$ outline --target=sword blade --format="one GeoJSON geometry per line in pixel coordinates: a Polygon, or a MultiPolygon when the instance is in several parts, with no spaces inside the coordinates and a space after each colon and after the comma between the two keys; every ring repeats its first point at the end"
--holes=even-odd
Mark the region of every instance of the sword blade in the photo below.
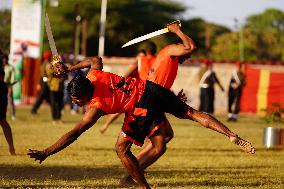
{"type": "Polygon", "coordinates": [[[46,14],[45,21],[45,25],[47,36],[49,43],[50,48],[52,52],[53,56],[56,55],[58,55],[58,53],[55,43],[52,32],[50,23],[49,18],[47,12],[46,14]]]}
{"type": "Polygon", "coordinates": [[[148,34],[141,36],[132,40],[131,40],[123,45],[122,48],[132,45],[136,43],[139,43],[140,42],[156,36],[169,32],[168,28],[164,28],[159,30],[158,30],[154,32],[152,32],[148,34]]]}

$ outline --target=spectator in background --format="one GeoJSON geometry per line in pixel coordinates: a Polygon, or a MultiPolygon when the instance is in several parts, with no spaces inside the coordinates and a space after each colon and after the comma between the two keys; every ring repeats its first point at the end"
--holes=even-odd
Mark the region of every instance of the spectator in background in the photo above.
{"type": "Polygon", "coordinates": [[[228,99],[228,121],[237,121],[239,112],[240,110],[240,100],[242,93],[243,86],[244,86],[246,82],[245,78],[244,69],[244,64],[239,62],[236,63],[236,68],[232,73],[232,75],[229,86],[228,99]],[[232,106],[234,105],[234,110],[232,110],[232,106]]]}
{"type": "Polygon", "coordinates": [[[222,85],[220,83],[215,73],[212,68],[212,62],[211,62],[208,60],[205,61],[206,67],[205,73],[202,76],[199,83],[200,89],[200,104],[199,111],[206,112],[213,115],[214,113],[214,105],[215,95],[215,91],[214,87],[215,83],[217,83],[221,90],[224,91],[224,89],[222,85]]]}
{"type": "Polygon", "coordinates": [[[49,96],[50,94],[49,88],[47,83],[48,81],[47,73],[46,72],[46,68],[47,64],[51,61],[51,52],[44,52],[43,55],[43,59],[40,70],[40,82],[38,86],[40,89],[40,93],[35,103],[32,108],[31,113],[33,114],[37,114],[37,111],[44,100],[48,103],[50,104],[50,100],[49,96]]]}
{"type": "MultiPolygon", "coordinates": [[[[73,103],[71,99],[70,95],[67,91],[67,87],[69,82],[77,75],[79,74],[83,75],[83,72],[81,70],[77,70],[73,72],[69,72],[67,76],[67,78],[64,82],[64,98],[63,102],[65,102],[62,104],[66,105],[67,104],[70,108],[70,113],[73,114],[77,114],[79,112],[79,108],[78,105],[73,103]]],[[[69,65],[67,64],[68,67],[72,65],[71,64],[69,65]]]]}
{"type": "Polygon", "coordinates": [[[2,56],[3,66],[4,64],[4,70],[5,74],[4,81],[6,83],[8,90],[8,103],[10,107],[10,114],[11,120],[15,120],[15,106],[13,96],[13,85],[17,82],[15,78],[16,72],[14,67],[10,64],[9,65],[8,58],[8,54],[7,56],[6,54],[2,56]]]}
{"type": "Polygon", "coordinates": [[[14,146],[13,142],[12,131],[10,126],[6,119],[6,114],[8,102],[7,96],[8,94],[8,89],[6,84],[4,81],[4,77],[5,75],[3,61],[2,62],[3,55],[1,49],[0,51],[0,124],[3,130],[4,135],[9,146],[9,151],[11,155],[16,155],[14,146]]]}
{"type": "Polygon", "coordinates": [[[49,62],[46,66],[46,72],[48,80],[48,85],[50,92],[50,101],[52,117],[53,121],[51,122],[55,125],[59,123],[62,123],[61,116],[61,111],[63,107],[63,97],[64,81],[64,77],[62,76],[60,77],[55,75],[52,66],[53,65],[49,62]]]}
{"type": "MultiPolygon", "coordinates": [[[[70,81],[77,75],[79,74],[84,75],[87,73],[89,68],[84,68],[83,70],[79,69],[73,72],[69,72],[66,76],[65,81],[64,79],[63,102],[63,107],[62,112],[65,112],[65,107],[66,105],[69,106],[71,115],[72,114],[76,114],[79,113],[79,107],[78,105],[73,103],[69,94],[67,91],[67,86],[70,81]]],[[[84,56],[80,55],[77,56],[75,61],[75,57],[73,54],[63,53],[62,55],[61,53],[61,58],[62,62],[64,62],[67,67],[73,66],[74,65],[78,63],[76,62],[83,60],[84,58],[84,56]]],[[[84,106],[83,108],[83,113],[84,111],[84,106]]]]}

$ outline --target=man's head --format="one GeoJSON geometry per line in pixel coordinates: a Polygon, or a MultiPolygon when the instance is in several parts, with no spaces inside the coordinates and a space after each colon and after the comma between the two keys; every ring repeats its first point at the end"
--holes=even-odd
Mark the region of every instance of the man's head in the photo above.
{"type": "Polygon", "coordinates": [[[178,57],[178,60],[179,64],[183,64],[184,62],[190,58],[190,53],[183,55],[178,57]]]}
{"type": "Polygon", "coordinates": [[[68,83],[67,90],[70,95],[73,102],[74,103],[80,106],[84,106],[85,105],[91,100],[94,88],[90,80],[80,74],[76,76],[68,83]]]}
{"type": "Polygon", "coordinates": [[[46,60],[51,61],[52,55],[53,54],[49,51],[47,51],[43,53],[43,60],[46,60]]]}
{"type": "Polygon", "coordinates": [[[3,64],[4,65],[8,64],[8,55],[7,54],[3,54],[2,56],[2,60],[3,64]]]}
{"type": "Polygon", "coordinates": [[[235,63],[238,71],[244,71],[245,66],[243,62],[236,61],[238,62],[235,63]]]}
{"type": "Polygon", "coordinates": [[[206,69],[210,70],[211,69],[213,68],[213,62],[212,61],[208,59],[204,59],[204,64],[206,65],[206,69]]]}
{"type": "Polygon", "coordinates": [[[147,54],[155,55],[156,53],[157,48],[155,43],[151,41],[149,41],[146,43],[145,50],[147,54]]]}

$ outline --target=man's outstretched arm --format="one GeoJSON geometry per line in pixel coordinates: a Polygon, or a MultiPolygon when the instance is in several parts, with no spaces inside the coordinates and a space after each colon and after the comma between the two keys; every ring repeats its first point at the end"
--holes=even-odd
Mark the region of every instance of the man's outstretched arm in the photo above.
{"type": "Polygon", "coordinates": [[[74,128],[65,134],[54,144],[44,150],[41,151],[29,149],[29,152],[26,154],[30,156],[30,157],[40,161],[40,163],[45,160],[48,156],[52,155],[62,150],[74,142],[81,134],[94,125],[99,118],[105,114],[102,110],[95,108],[89,108],[83,117],[76,125],[74,128]]]}
{"type": "Polygon", "coordinates": [[[97,56],[93,57],[91,57],[87,58],[80,62],[76,64],[69,67],[68,68],[67,72],[72,72],[80,69],[89,68],[100,70],[104,69],[103,68],[102,58],[97,56]]]}
{"type": "Polygon", "coordinates": [[[52,66],[55,75],[60,76],[67,74],[68,72],[72,72],[77,70],[86,68],[90,68],[98,70],[102,70],[103,69],[103,65],[101,57],[95,56],[96,57],[91,57],[87,58],[80,62],[74,65],[69,66],[69,67],[62,63],[58,64],[54,64],[53,67],[52,66]]]}

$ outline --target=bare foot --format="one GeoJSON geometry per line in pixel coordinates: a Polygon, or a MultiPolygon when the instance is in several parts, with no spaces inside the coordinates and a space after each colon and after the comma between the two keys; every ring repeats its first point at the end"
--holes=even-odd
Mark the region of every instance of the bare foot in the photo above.
{"type": "Polygon", "coordinates": [[[120,180],[119,185],[125,187],[136,187],[139,185],[131,178],[133,177],[127,176],[124,177],[120,180]]]}
{"type": "Polygon", "coordinates": [[[232,136],[234,137],[230,137],[230,141],[236,144],[244,151],[248,153],[253,154],[255,153],[255,149],[252,145],[252,144],[237,136],[232,136]]]}
{"type": "Polygon", "coordinates": [[[104,134],[106,130],[106,128],[102,127],[104,128],[100,128],[99,130],[101,134],[104,134]]]}

